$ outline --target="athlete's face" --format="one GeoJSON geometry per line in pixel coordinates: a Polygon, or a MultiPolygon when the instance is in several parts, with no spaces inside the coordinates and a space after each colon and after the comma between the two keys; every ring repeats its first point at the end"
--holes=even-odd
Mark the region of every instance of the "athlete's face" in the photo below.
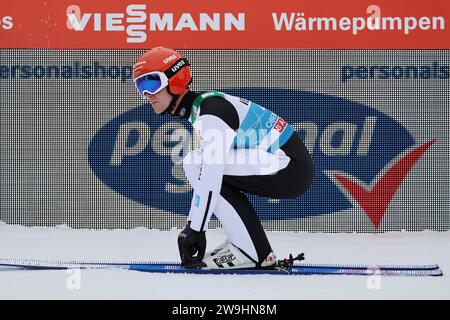
{"type": "Polygon", "coordinates": [[[166,87],[164,89],[155,94],[153,94],[145,93],[145,97],[149,100],[153,108],[155,113],[159,114],[166,110],[170,104],[172,97],[169,93],[166,87]]]}

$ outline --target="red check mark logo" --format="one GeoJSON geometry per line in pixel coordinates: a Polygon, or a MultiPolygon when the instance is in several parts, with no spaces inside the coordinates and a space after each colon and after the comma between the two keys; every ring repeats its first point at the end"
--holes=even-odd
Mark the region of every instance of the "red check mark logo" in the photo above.
{"type": "Polygon", "coordinates": [[[372,187],[365,186],[365,184],[357,181],[349,175],[340,173],[332,173],[335,183],[341,186],[347,192],[347,197],[351,197],[365,212],[372,222],[375,228],[378,228],[390,202],[404,179],[418,160],[431,145],[435,143],[434,139],[408,152],[393,164],[387,171],[382,174],[372,182],[372,187]]]}

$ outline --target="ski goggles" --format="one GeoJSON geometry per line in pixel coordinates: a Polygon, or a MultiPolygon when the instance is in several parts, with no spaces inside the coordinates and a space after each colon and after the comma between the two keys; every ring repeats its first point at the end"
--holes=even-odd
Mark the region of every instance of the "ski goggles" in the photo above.
{"type": "Polygon", "coordinates": [[[135,85],[140,95],[145,99],[145,93],[151,94],[155,94],[159,92],[167,86],[170,78],[172,77],[184,67],[189,66],[189,62],[184,57],[175,63],[172,67],[168,69],[163,72],[159,71],[154,71],[146,73],[142,75],[135,79],[135,85]]]}
{"type": "Polygon", "coordinates": [[[168,85],[168,79],[165,73],[159,71],[155,71],[142,75],[135,80],[135,85],[140,95],[145,98],[145,93],[151,94],[155,94],[159,92],[163,89],[168,85]]]}

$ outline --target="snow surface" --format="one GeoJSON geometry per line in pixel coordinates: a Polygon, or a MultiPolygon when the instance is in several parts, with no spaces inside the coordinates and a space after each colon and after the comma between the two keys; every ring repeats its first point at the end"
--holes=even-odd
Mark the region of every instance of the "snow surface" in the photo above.
{"type": "MultiPolygon", "coordinates": [[[[439,264],[444,273],[444,277],[394,277],[340,276],[293,276],[152,274],[123,270],[83,270],[78,273],[64,271],[30,271],[0,270],[0,299],[176,299],[199,300],[222,299],[389,299],[450,299],[450,257],[449,252],[450,232],[401,232],[378,234],[345,234],[269,232],[268,236],[279,259],[291,253],[305,252],[308,263],[394,264],[439,264]]],[[[114,261],[133,260],[178,261],[176,239],[179,230],[162,231],[143,229],[121,230],[76,230],[65,227],[50,228],[14,226],[0,223],[0,258],[21,258],[75,260],[105,260],[114,261]]],[[[212,249],[226,238],[224,232],[219,229],[207,231],[208,249],[212,249]]]]}

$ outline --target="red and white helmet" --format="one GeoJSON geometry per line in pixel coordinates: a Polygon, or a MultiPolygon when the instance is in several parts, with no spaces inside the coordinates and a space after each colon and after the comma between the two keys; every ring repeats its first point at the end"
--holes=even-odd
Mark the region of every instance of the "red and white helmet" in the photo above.
{"type": "Polygon", "coordinates": [[[168,48],[160,47],[156,47],[149,50],[139,57],[133,66],[133,80],[139,93],[143,96],[146,93],[154,94],[167,87],[169,92],[173,95],[180,95],[187,89],[192,80],[192,76],[189,63],[187,59],[177,51],[168,48]]]}

